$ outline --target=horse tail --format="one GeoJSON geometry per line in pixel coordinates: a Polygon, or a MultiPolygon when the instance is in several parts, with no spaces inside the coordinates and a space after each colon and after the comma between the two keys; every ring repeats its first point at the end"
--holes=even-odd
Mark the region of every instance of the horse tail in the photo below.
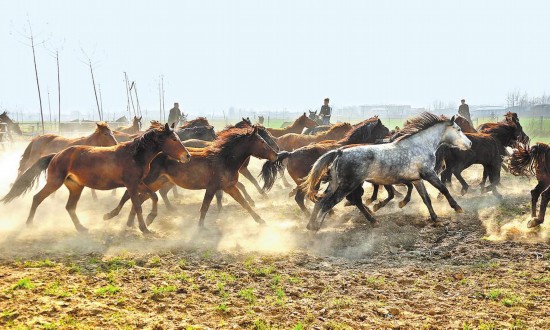
{"type": "Polygon", "coordinates": [[[25,166],[30,156],[34,141],[34,140],[28,144],[21,157],[21,159],[19,164],[18,173],[19,175],[23,173],[25,169],[25,166]]]}
{"type": "Polygon", "coordinates": [[[534,175],[534,168],[540,156],[542,150],[539,145],[531,147],[527,144],[518,144],[516,149],[510,157],[509,166],[510,173],[516,176],[523,175],[534,175]]]}
{"type": "Polygon", "coordinates": [[[22,195],[30,189],[34,185],[41,173],[47,169],[51,161],[56,154],[50,154],[42,157],[34,164],[28,169],[18,178],[16,180],[7,195],[3,197],[0,201],[4,203],[7,203],[18,197],[22,195]]]}
{"type": "Polygon", "coordinates": [[[269,191],[272,187],[275,181],[277,174],[284,171],[284,166],[283,161],[292,155],[292,152],[284,151],[278,153],[277,159],[274,162],[266,161],[262,167],[261,174],[261,179],[264,183],[264,186],[262,188],[263,191],[269,191]]]}
{"type": "Polygon", "coordinates": [[[439,146],[435,153],[435,157],[436,157],[435,161],[434,170],[437,174],[439,174],[446,169],[447,165],[445,161],[445,158],[451,148],[450,146],[446,144],[441,144],[443,145],[439,146]]]}
{"type": "Polygon", "coordinates": [[[338,158],[342,153],[342,149],[336,149],[326,153],[318,159],[314,164],[308,175],[303,182],[299,187],[306,195],[311,201],[316,201],[316,196],[320,182],[327,173],[331,164],[335,163],[338,159],[338,158]]]}

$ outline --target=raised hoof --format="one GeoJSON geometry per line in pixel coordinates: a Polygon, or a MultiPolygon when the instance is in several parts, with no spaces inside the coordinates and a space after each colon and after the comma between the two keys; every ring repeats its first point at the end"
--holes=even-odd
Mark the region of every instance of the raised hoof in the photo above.
{"type": "Polygon", "coordinates": [[[345,207],[352,206],[354,205],[349,201],[347,199],[344,205],[345,207]]]}
{"type": "Polygon", "coordinates": [[[81,234],[86,234],[88,233],[88,229],[81,225],[77,226],[76,227],[77,231],[81,234]]]}
{"type": "Polygon", "coordinates": [[[373,203],[374,201],[373,199],[369,198],[366,199],[364,204],[367,206],[373,203]]]}
{"type": "MultiPolygon", "coordinates": [[[[288,196],[291,197],[295,196],[297,192],[297,189],[299,188],[297,188],[293,189],[293,190],[289,192],[288,196]]],[[[268,196],[264,193],[264,194],[266,197],[268,196]]]]}
{"type": "Polygon", "coordinates": [[[374,213],[375,212],[379,210],[379,209],[383,207],[384,206],[379,203],[378,203],[374,205],[373,205],[372,209],[374,213]]]}
{"type": "Polygon", "coordinates": [[[408,204],[409,201],[407,200],[403,200],[398,203],[399,208],[403,208],[404,206],[408,204]]]}
{"type": "Polygon", "coordinates": [[[110,213],[106,213],[103,217],[103,220],[109,220],[113,218],[117,215],[115,212],[108,212],[110,213]]]}
{"type": "Polygon", "coordinates": [[[437,197],[437,200],[443,200],[444,196],[442,193],[439,193],[437,197]]]}
{"type": "Polygon", "coordinates": [[[440,227],[444,226],[444,222],[439,220],[436,220],[432,222],[432,226],[435,227],[440,227]]]}
{"type": "Polygon", "coordinates": [[[454,208],[455,212],[458,213],[464,213],[464,210],[458,205],[457,204],[454,208]]]}
{"type": "Polygon", "coordinates": [[[370,222],[373,228],[376,228],[380,227],[380,222],[376,220],[370,222]]]}
{"type": "Polygon", "coordinates": [[[149,230],[150,229],[144,229],[146,230],[141,230],[143,235],[146,237],[152,237],[156,234],[154,232],[149,230]]]}
{"type": "Polygon", "coordinates": [[[132,228],[134,227],[134,221],[131,221],[126,223],[127,227],[132,228]]]}
{"type": "Polygon", "coordinates": [[[153,223],[153,222],[156,217],[156,215],[148,215],[146,219],[146,225],[148,226],[153,223]]]}
{"type": "Polygon", "coordinates": [[[252,200],[248,201],[248,202],[251,207],[255,207],[255,202],[252,200]]]}
{"type": "Polygon", "coordinates": [[[461,190],[461,194],[462,196],[466,194],[468,190],[468,188],[462,188],[461,190]]]}
{"type": "Polygon", "coordinates": [[[266,222],[261,218],[256,218],[258,219],[253,219],[260,225],[266,225],[266,222]]]}
{"type": "Polygon", "coordinates": [[[540,226],[543,222],[538,220],[537,218],[532,218],[527,224],[527,228],[534,228],[540,226]]]}
{"type": "Polygon", "coordinates": [[[269,197],[266,192],[262,191],[260,196],[261,196],[262,199],[269,199],[269,197]]]}

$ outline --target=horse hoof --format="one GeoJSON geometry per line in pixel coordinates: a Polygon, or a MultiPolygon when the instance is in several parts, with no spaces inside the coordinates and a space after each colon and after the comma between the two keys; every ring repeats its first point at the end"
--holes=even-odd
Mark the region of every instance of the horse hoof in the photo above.
{"type": "Polygon", "coordinates": [[[81,234],[86,234],[88,233],[88,229],[83,226],[80,226],[76,227],[77,231],[81,234]]]}
{"type": "Polygon", "coordinates": [[[376,220],[372,221],[371,220],[371,224],[373,228],[377,228],[380,227],[380,222],[376,220]]]}
{"type": "Polygon", "coordinates": [[[445,224],[443,222],[439,220],[435,220],[435,222],[434,220],[432,224],[433,226],[434,227],[441,227],[445,224]]]}
{"type": "Polygon", "coordinates": [[[108,212],[110,213],[106,213],[103,217],[103,220],[109,220],[115,217],[117,215],[112,212],[108,212]]]}
{"type": "Polygon", "coordinates": [[[536,218],[534,218],[530,220],[527,224],[527,228],[534,228],[540,226],[541,223],[542,225],[542,221],[540,221],[536,218]]]}
{"type": "Polygon", "coordinates": [[[149,215],[146,219],[146,225],[148,226],[152,224],[156,216],[157,215],[153,216],[149,215]]]}
{"type": "Polygon", "coordinates": [[[367,206],[371,204],[374,200],[370,199],[372,198],[368,198],[366,199],[364,204],[367,206]]]}
{"type": "Polygon", "coordinates": [[[255,219],[255,221],[260,225],[266,225],[266,222],[261,218],[255,219]]]}
{"type": "Polygon", "coordinates": [[[463,188],[462,190],[461,188],[461,195],[464,196],[467,192],[468,189],[463,188]]]}
{"type": "Polygon", "coordinates": [[[378,204],[373,205],[372,209],[374,213],[375,212],[378,211],[381,207],[381,206],[378,202],[378,204]]]}
{"type": "Polygon", "coordinates": [[[346,201],[344,205],[345,207],[352,206],[354,205],[349,201],[346,201]]]}
{"type": "Polygon", "coordinates": [[[249,200],[249,204],[251,207],[255,207],[255,202],[251,200],[250,202],[249,200]]]}
{"type": "Polygon", "coordinates": [[[439,193],[437,197],[438,200],[443,200],[444,196],[442,193],[439,193]]]}
{"type": "Polygon", "coordinates": [[[404,200],[403,200],[399,202],[398,205],[399,208],[403,208],[404,206],[408,204],[408,201],[404,200]]]}
{"type": "Polygon", "coordinates": [[[457,204],[454,208],[455,212],[458,213],[464,213],[464,210],[458,205],[457,204]]]}

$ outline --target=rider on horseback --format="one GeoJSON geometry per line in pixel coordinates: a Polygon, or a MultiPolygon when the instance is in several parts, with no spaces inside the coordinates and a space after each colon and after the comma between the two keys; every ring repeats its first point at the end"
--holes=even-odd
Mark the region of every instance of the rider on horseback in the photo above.
{"type": "Polygon", "coordinates": [[[324,100],[324,104],[321,108],[320,113],[319,111],[319,116],[322,120],[322,124],[325,125],[329,125],[330,123],[330,118],[332,113],[332,109],[329,105],[329,98],[325,98],[324,100]]]}

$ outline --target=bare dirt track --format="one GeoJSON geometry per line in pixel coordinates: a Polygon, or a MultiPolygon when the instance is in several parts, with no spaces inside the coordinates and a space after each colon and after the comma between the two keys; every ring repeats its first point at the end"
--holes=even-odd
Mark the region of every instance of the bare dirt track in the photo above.
{"type": "MultiPolygon", "coordinates": [[[[177,213],[169,213],[161,203],[158,217],[150,228],[156,232],[154,237],[143,237],[136,228],[125,228],[128,204],[117,218],[103,222],[102,215],[114,207],[123,191],[119,188],[116,199],[110,192],[99,192],[99,201],[93,202],[89,192],[84,192],[77,210],[83,224],[90,229],[89,235],[78,235],[64,208],[67,195],[64,187],[40,206],[32,229],[24,226],[33,193],[0,208],[0,328],[161,328],[349,329],[550,329],[550,254],[547,223],[538,231],[524,230],[529,214],[529,192],[535,181],[505,175],[502,181],[503,202],[474,188],[482,172],[476,166],[467,172],[467,180],[472,183],[472,190],[462,198],[457,190],[453,194],[466,212],[456,215],[444,201],[437,201],[434,189],[430,190],[434,206],[446,226],[434,227],[429,224],[427,211],[415,191],[411,204],[400,210],[394,201],[376,214],[382,226],[372,229],[355,209],[340,205],[321,231],[314,236],[305,230],[305,221],[293,199],[288,197],[289,189],[276,184],[268,199],[262,199],[247,182],[243,181],[256,201],[256,209],[269,224],[260,228],[235,201],[224,196],[224,209],[220,212],[212,205],[203,232],[197,229],[198,214],[203,192],[184,191],[176,201],[177,213]]],[[[15,176],[20,150],[0,154],[0,164],[7,174],[0,179],[0,193],[4,195],[15,176]]],[[[261,163],[255,160],[250,169],[257,174],[261,163]]]]}

